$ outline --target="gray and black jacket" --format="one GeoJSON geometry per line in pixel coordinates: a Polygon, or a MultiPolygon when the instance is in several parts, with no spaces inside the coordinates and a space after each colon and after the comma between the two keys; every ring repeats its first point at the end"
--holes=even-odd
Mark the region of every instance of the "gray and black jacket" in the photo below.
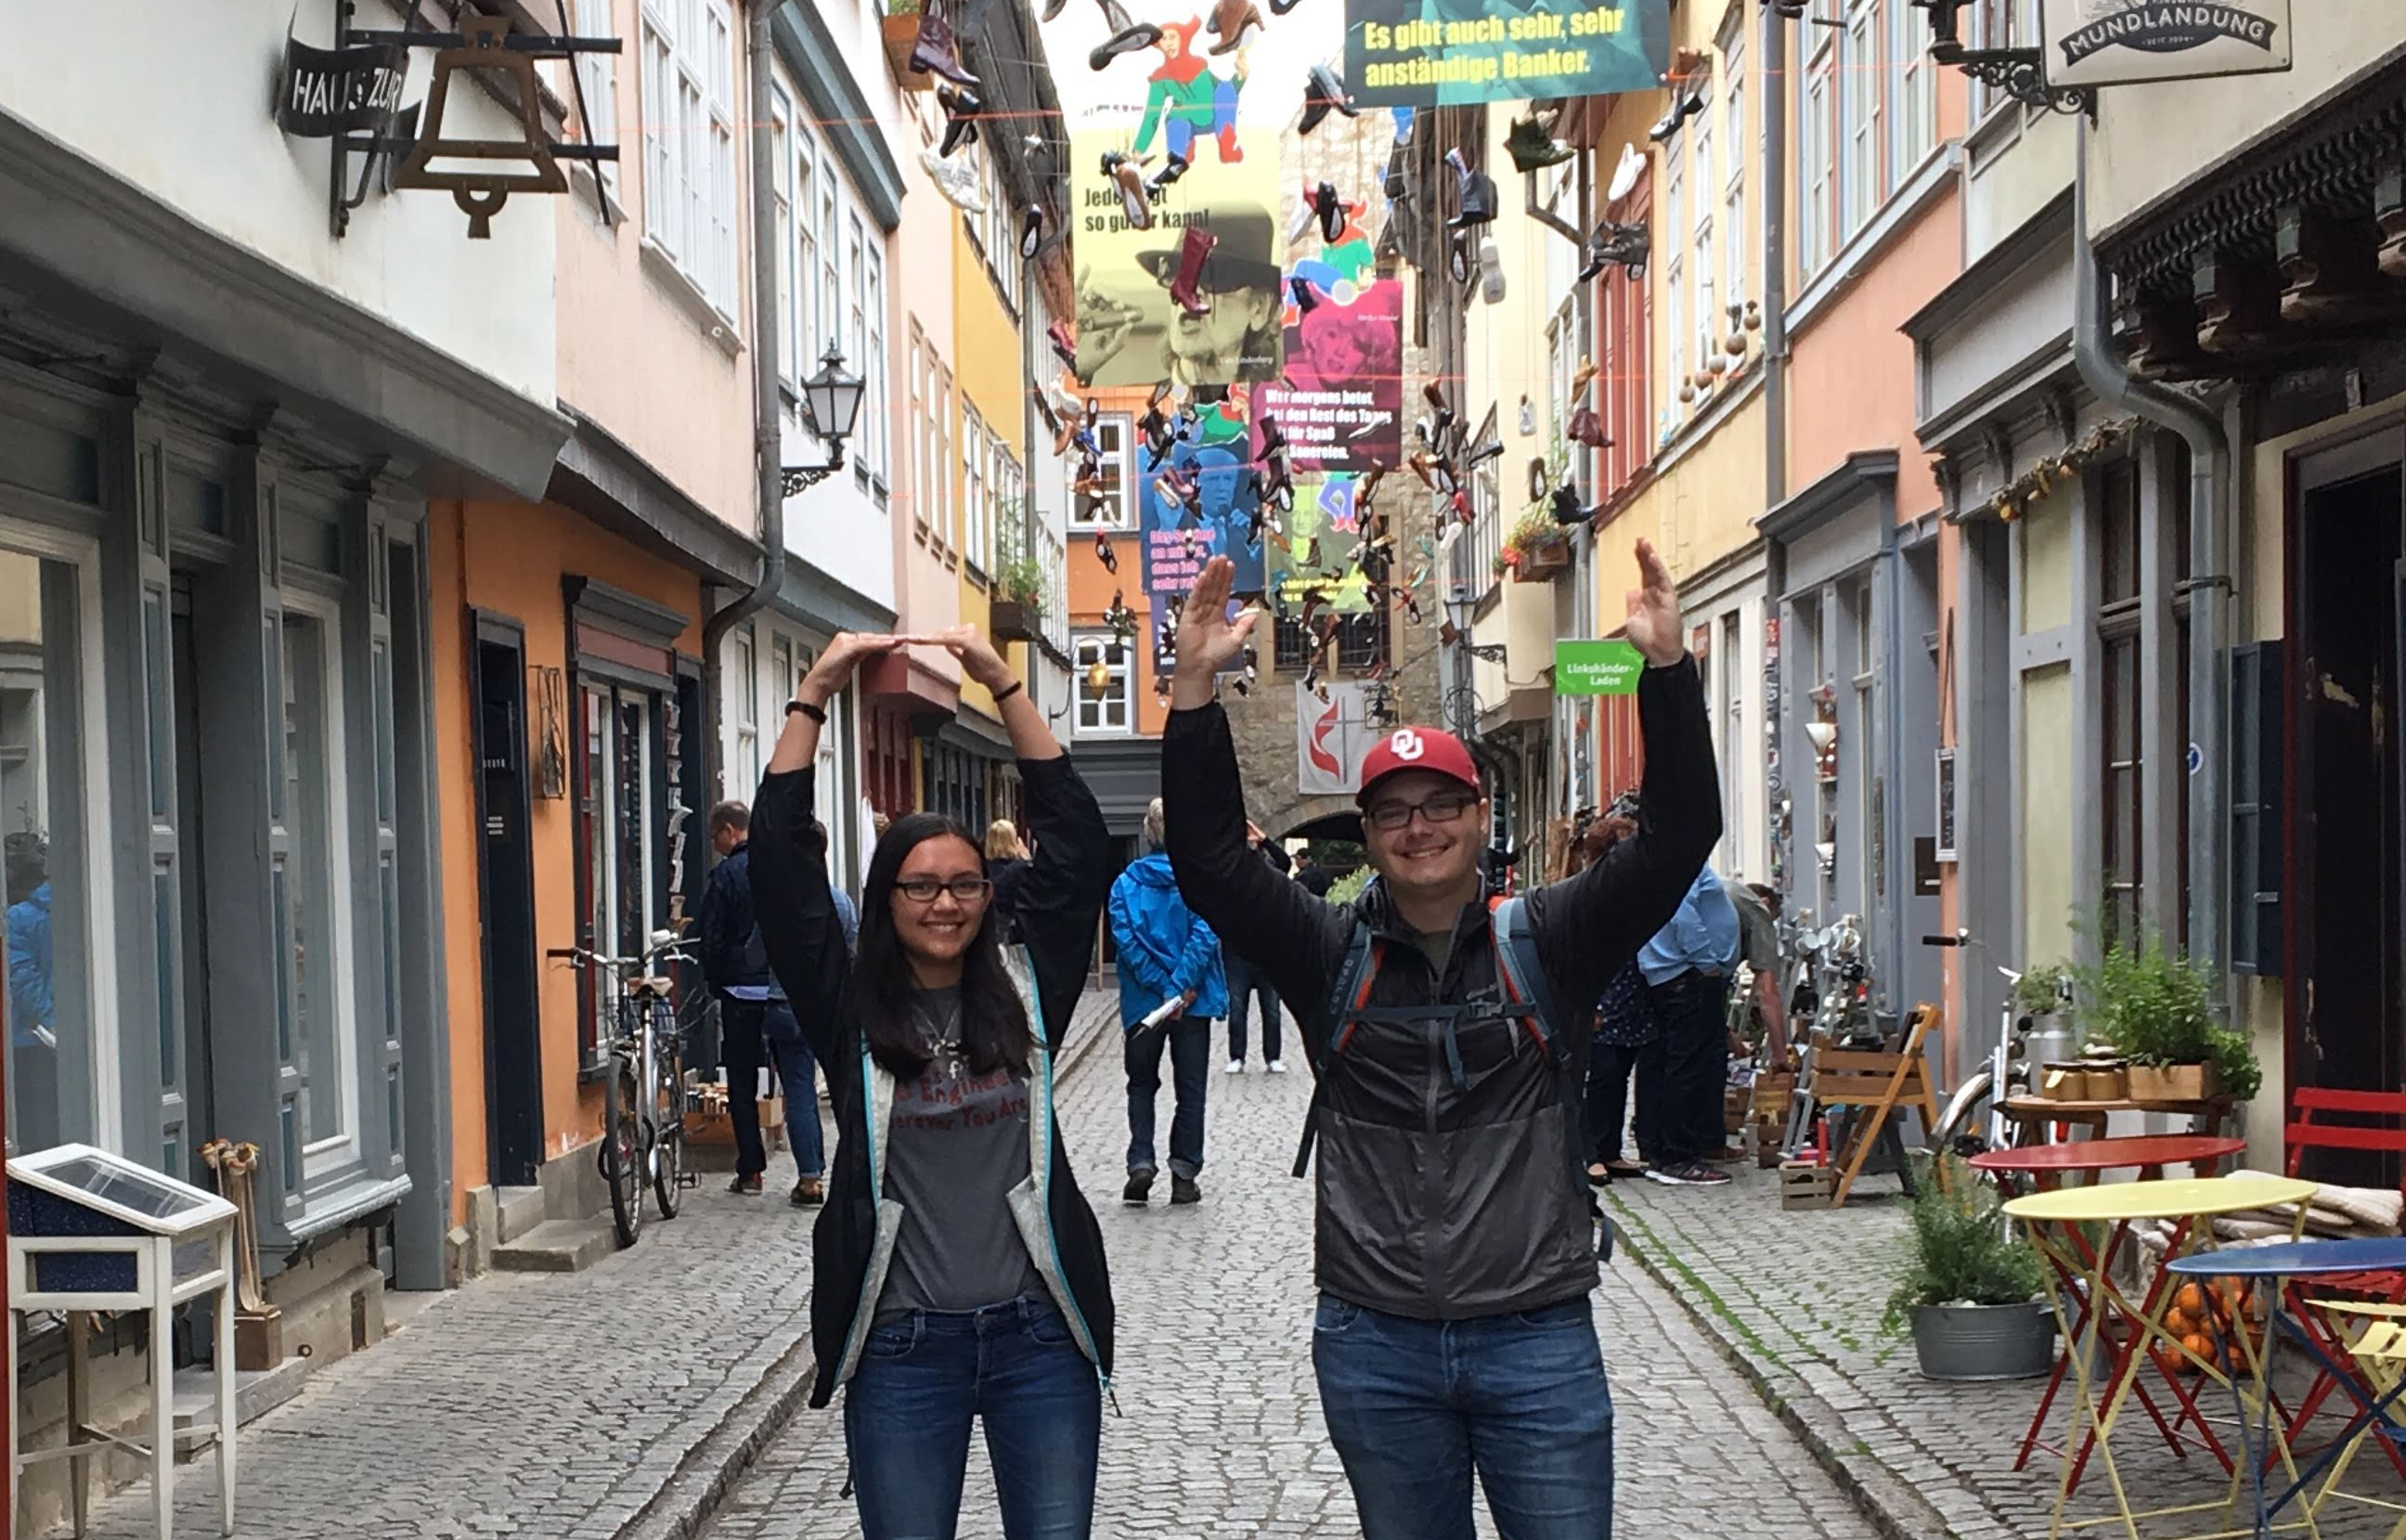
{"type": "MultiPolygon", "coordinates": [[[[1171,714],[1164,737],[1163,778],[1168,851],[1187,904],[1268,978],[1297,1015],[1317,1084],[1316,1274],[1320,1289],[1351,1304],[1411,1318],[1451,1321],[1540,1308],[1587,1293],[1598,1280],[1584,1167],[1566,1101],[1583,1082],[1592,1039],[1584,1029],[1562,1033],[1570,1062],[1560,1064],[1508,1010],[1485,904],[1465,906],[1443,977],[1392,912],[1378,883],[1351,909],[1329,903],[1271,871],[1245,847],[1241,783],[1225,713],[1217,704],[1171,714]],[[1379,961],[1366,1002],[1383,1020],[1355,1028],[1341,1053],[1332,1050],[1330,995],[1359,925],[1368,927],[1379,961]],[[1395,1008],[1461,1004],[1461,1014],[1406,1024],[1384,1020],[1395,1008]]],[[[1646,763],[1638,833],[1578,876],[1527,895],[1528,918],[1552,1000],[1586,1004],[1671,916],[1721,834],[1718,780],[1700,680],[1692,660],[1644,671],[1638,692],[1646,763]]]]}
{"type": "MultiPolygon", "coordinates": [[[[883,1170],[898,1082],[871,1055],[844,994],[851,963],[826,869],[824,839],[813,832],[814,770],[766,775],[754,805],[749,853],[756,912],[771,966],[827,1077],[838,1131],[828,1200],[814,1226],[811,1312],[817,1370],[810,1405],[824,1407],[856,1369],[904,1216],[901,1205],[883,1192],[883,1170]]],[[[1107,1386],[1112,1363],[1114,1311],[1099,1225],[1075,1182],[1054,1113],[1054,1061],[1083,988],[1111,873],[1108,827],[1092,795],[1067,757],[1018,761],[1039,853],[997,910],[1016,930],[1004,960],[1038,1033],[1029,1076],[1030,1175],[1008,1197],[1030,1261],[1107,1386]]]]}

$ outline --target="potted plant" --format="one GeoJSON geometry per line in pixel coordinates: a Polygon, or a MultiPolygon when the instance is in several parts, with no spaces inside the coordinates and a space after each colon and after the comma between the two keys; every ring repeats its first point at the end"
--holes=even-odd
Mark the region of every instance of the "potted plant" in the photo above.
{"type": "Polygon", "coordinates": [[[1571,558],[1569,540],[1559,526],[1545,513],[1533,509],[1517,522],[1506,540],[1506,550],[1512,555],[1511,564],[1515,582],[1547,581],[1569,568],[1571,558]]]}
{"type": "Polygon", "coordinates": [[[2219,1095],[2248,1100],[2260,1085],[2261,1073],[2243,1034],[2215,1024],[2211,1010],[2212,984],[2205,971],[2185,954],[2167,947],[2159,935],[2149,932],[2134,942],[2109,936],[2095,968],[2079,970],[2085,1018],[2093,1038],[2108,1044],[2128,1061],[2129,1095],[2135,1101],[2195,1101],[2219,1095]]]}
{"type": "Polygon", "coordinates": [[[2001,1199],[1960,1157],[1947,1153],[1916,1181],[1904,1264],[1884,1317],[1883,1329],[1893,1334],[1910,1322],[1921,1373],[1933,1380],[1966,1381],[2032,1378],[2049,1372],[2056,1324],[2052,1310],[2039,1296],[2044,1281],[2039,1257],[2026,1241],[2009,1232],[2001,1213],[2001,1199]]]}
{"type": "Polygon", "coordinates": [[[1023,557],[1005,565],[999,572],[990,604],[990,632],[996,643],[1034,642],[1040,638],[1042,618],[1045,572],[1034,559],[1023,557]]]}
{"type": "Polygon", "coordinates": [[[909,60],[915,45],[920,22],[920,0],[888,0],[881,22],[882,44],[890,70],[898,84],[904,90],[924,91],[931,88],[931,78],[926,74],[915,74],[909,69],[909,60]]]}

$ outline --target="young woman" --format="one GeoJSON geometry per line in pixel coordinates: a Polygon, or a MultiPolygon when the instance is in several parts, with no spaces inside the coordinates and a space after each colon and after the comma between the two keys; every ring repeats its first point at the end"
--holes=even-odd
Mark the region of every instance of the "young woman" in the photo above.
{"type": "Polygon", "coordinates": [[[866,1540],[952,1536],[956,1526],[972,1420],[982,1420],[1009,1540],[1087,1540],[1092,1520],[1102,1391],[1111,1365],[1113,1310],[1099,1228],[1073,1180],[1054,1116],[1052,1058],[1079,995],[1109,881],[1107,830],[1098,808],[1008,666],[973,627],[929,638],[839,635],[800,686],[753,809],[751,863],[757,914],[770,962],[828,1071],[839,1133],[829,1194],[814,1236],[813,1331],[819,1367],[810,1404],[824,1407],[842,1385],[848,1457],[866,1540]],[[825,712],[862,659],[922,643],[945,646],[996,698],[1018,757],[1038,854],[1013,893],[1016,944],[1003,945],[1004,924],[976,838],[953,820],[924,812],[896,818],[878,841],[864,883],[856,956],[845,950],[814,816],[814,765],[825,712]]]}
{"type": "Polygon", "coordinates": [[[995,819],[989,824],[984,838],[984,853],[989,877],[993,884],[993,903],[1003,913],[1014,912],[1016,883],[1032,864],[1032,854],[1012,820],[995,819]]]}

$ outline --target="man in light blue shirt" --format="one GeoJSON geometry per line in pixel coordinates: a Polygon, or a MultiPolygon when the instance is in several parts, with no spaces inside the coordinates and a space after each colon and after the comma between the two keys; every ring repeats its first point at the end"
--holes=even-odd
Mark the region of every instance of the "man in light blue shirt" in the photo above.
{"type": "Polygon", "coordinates": [[[1672,920],[1639,951],[1637,964],[1649,987],[1663,1030],[1649,1051],[1661,1056],[1654,1080],[1664,1104],[1658,1121],[1660,1152],[1649,1156],[1649,1179],[1673,1185],[1720,1185],[1731,1179],[1711,1161],[1727,1158],[1722,1106],[1729,1057],[1726,1021],[1729,986],[1739,951],[1740,926],[1736,911],[1714,870],[1702,869],[1672,920]]]}

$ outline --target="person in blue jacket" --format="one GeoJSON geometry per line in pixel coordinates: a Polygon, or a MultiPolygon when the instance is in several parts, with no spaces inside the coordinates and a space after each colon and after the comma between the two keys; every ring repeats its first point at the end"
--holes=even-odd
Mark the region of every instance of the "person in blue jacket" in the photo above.
{"type": "Polygon", "coordinates": [[[1149,853],[1127,868],[1112,885],[1108,909],[1116,950],[1129,1096],[1130,1144],[1125,1198],[1129,1204],[1145,1204],[1157,1171],[1154,1130],[1160,1064],[1165,1044],[1172,1059],[1176,1106],[1168,1139],[1173,1205],[1199,1202],[1198,1178],[1203,1165],[1205,1101],[1214,1022],[1228,1010],[1227,994],[1219,940],[1182,898],[1167,853],[1163,804],[1155,798],[1143,821],[1149,853]],[[1147,1026],[1167,1004],[1169,1013],[1147,1026]]]}

